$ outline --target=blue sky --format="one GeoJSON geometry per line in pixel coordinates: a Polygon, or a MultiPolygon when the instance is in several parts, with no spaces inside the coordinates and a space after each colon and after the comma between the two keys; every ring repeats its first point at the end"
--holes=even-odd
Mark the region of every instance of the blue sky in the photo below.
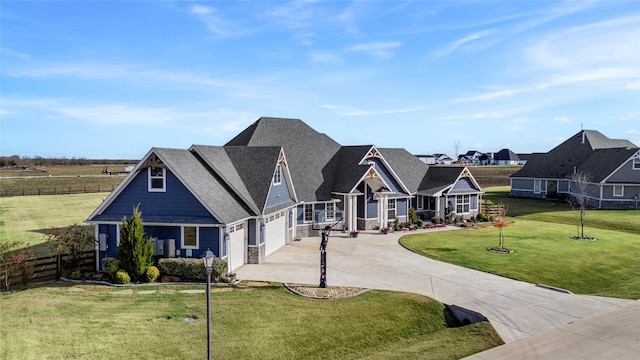
{"type": "Polygon", "coordinates": [[[640,1],[229,1],[5,1],[0,2],[0,142],[0,155],[139,159],[152,147],[188,148],[192,144],[222,145],[261,116],[298,118],[344,145],[371,144],[381,147],[403,147],[415,154],[438,153],[454,154],[457,143],[460,151],[475,150],[487,152],[508,148],[516,152],[546,152],[584,127],[640,144],[640,1]]]}

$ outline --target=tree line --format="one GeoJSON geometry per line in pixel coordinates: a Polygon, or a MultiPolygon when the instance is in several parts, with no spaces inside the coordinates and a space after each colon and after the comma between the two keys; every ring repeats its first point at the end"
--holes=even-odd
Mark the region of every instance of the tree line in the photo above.
{"type": "Polygon", "coordinates": [[[51,166],[90,165],[107,164],[105,165],[132,164],[137,163],[137,160],[126,160],[122,159],[118,160],[100,159],[87,159],[83,157],[74,157],[70,158],[64,157],[45,157],[37,156],[31,157],[16,155],[9,156],[0,156],[0,167],[10,167],[27,168],[37,166],[51,166]]]}

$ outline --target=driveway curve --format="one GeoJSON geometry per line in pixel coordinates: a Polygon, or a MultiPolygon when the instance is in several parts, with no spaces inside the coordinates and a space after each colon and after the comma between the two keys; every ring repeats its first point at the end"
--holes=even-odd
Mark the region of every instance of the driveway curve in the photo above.
{"type": "MultiPolygon", "coordinates": [[[[628,300],[566,293],[434,260],[414,253],[402,247],[398,242],[403,233],[380,234],[361,232],[359,238],[349,238],[345,233],[333,232],[330,237],[327,248],[327,285],[332,286],[349,286],[417,293],[431,297],[443,303],[463,307],[480,313],[487,317],[493,326],[507,344],[559,327],[632,302],[628,300]]],[[[237,271],[237,278],[245,280],[258,280],[310,284],[319,283],[320,237],[312,237],[297,241],[285,246],[266,258],[262,265],[245,265],[237,271]]],[[[433,229],[424,231],[438,231],[433,229]]]]}

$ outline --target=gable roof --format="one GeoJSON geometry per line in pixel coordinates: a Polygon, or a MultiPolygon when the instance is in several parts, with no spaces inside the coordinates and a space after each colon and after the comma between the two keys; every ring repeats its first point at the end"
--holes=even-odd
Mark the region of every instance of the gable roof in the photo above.
{"type": "Polygon", "coordinates": [[[418,191],[419,186],[428,170],[429,166],[404,149],[400,148],[380,148],[379,150],[382,155],[389,165],[407,188],[410,193],[414,193],[418,191]]]}
{"type": "MultiPolygon", "coordinates": [[[[510,176],[515,177],[546,178],[562,179],[566,178],[572,174],[579,168],[586,173],[589,173],[592,177],[606,167],[605,164],[598,164],[601,162],[612,162],[613,158],[608,160],[604,157],[597,156],[587,163],[587,161],[597,150],[627,148],[638,148],[634,144],[627,140],[622,140],[610,139],[599,132],[594,130],[582,130],[574,135],[545,154],[533,154],[527,161],[523,168],[510,176]],[[583,166],[586,162],[587,166],[583,166]]],[[[614,168],[620,165],[619,161],[614,168]]]]}
{"type": "Polygon", "coordinates": [[[292,179],[296,187],[296,194],[300,201],[330,200],[331,196],[334,175],[338,162],[340,145],[326,135],[318,132],[313,129],[299,119],[291,119],[262,117],[227,143],[225,146],[276,146],[284,148],[287,158],[292,179]]]}
{"type": "Polygon", "coordinates": [[[422,195],[428,195],[432,196],[441,192],[452,186],[466,167],[458,166],[430,166],[419,186],[418,193],[422,195]]]}
{"type": "Polygon", "coordinates": [[[349,193],[362,177],[369,167],[367,164],[360,164],[360,161],[366,154],[371,147],[370,145],[365,145],[361,146],[345,146],[340,149],[338,157],[339,157],[339,169],[335,174],[335,180],[332,187],[334,192],[339,193],[349,193]]]}
{"type": "MultiPolygon", "coordinates": [[[[629,160],[638,150],[637,148],[633,149],[629,148],[616,148],[612,149],[598,149],[581,165],[576,169],[589,175],[589,182],[603,182],[622,164],[629,160]]],[[[639,173],[635,179],[629,178],[629,183],[640,183],[640,175],[639,173]]]]}

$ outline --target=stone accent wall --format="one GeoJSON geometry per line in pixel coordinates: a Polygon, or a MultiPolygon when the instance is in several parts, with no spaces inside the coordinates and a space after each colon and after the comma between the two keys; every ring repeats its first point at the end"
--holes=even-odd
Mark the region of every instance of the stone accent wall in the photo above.
{"type": "Polygon", "coordinates": [[[515,190],[511,189],[510,195],[514,197],[533,198],[543,199],[546,198],[546,193],[542,192],[537,194],[532,191],[515,190]]]}
{"type": "MultiPolygon", "coordinates": [[[[313,229],[313,225],[309,224],[304,224],[306,225],[301,225],[296,228],[296,234],[297,238],[314,237],[320,237],[321,235],[321,230],[317,230],[313,229]]],[[[343,231],[343,225],[341,222],[332,228],[332,231],[343,231]]]]}
{"type": "Polygon", "coordinates": [[[265,255],[265,244],[262,244],[258,246],[252,246],[248,247],[248,252],[247,263],[250,264],[260,264],[264,261],[265,255]]]}

